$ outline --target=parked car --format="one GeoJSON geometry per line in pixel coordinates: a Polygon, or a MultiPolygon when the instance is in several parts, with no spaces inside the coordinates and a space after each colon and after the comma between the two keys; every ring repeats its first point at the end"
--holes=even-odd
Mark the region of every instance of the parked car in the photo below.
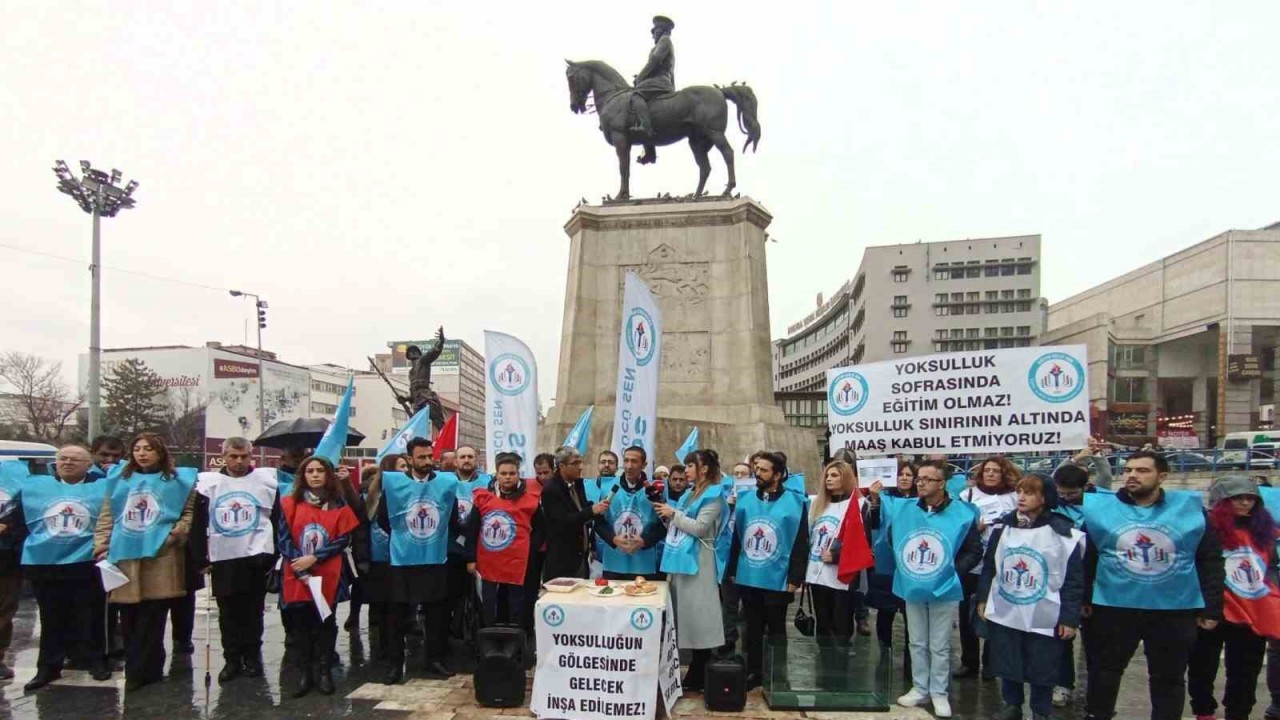
{"type": "Polygon", "coordinates": [[[1199,471],[1215,469],[1213,459],[1202,454],[1188,451],[1167,452],[1164,456],[1170,466],[1170,470],[1175,472],[1184,471],[1199,471]]]}

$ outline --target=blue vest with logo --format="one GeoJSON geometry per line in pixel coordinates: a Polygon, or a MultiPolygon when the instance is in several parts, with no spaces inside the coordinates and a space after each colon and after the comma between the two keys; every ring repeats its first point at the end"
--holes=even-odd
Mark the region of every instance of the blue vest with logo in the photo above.
{"type": "MultiPolygon", "coordinates": [[[[582,481],[585,495],[589,504],[593,505],[603,499],[602,485],[616,482],[616,478],[607,476],[602,478],[584,478],[582,481]]],[[[603,558],[605,545],[598,535],[592,532],[591,539],[594,547],[594,551],[597,558],[603,558]]]]}
{"type": "MultiPolygon", "coordinates": [[[[668,529],[668,533],[663,545],[660,567],[663,572],[669,573],[693,575],[697,574],[702,543],[696,538],[678,529],[673,523],[668,529]]],[[[689,488],[675,505],[688,518],[695,519],[704,507],[711,503],[721,503],[719,527],[723,528],[728,522],[728,510],[722,485],[711,485],[695,500],[690,501],[694,490],[689,488]]],[[[717,573],[721,569],[717,562],[717,573]]]]}
{"type": "Polygon", "coordinates": [[[383,472],[383,500],[387,505],[390,532],[390,557],[392,566],[405,566],[443,564],[446,560],[450,531],[450,522],[455,504],[458,481],[451,473],[437,474],[432,480],[419,482],[403,472],[383,472]]]}
{"type": "Polygon", "coordinates": [[[177,468],[174,477],[166,479],[159,474],[135,473],[126,479],[115,469],[105,482],[110,484],[109,490],[113,524],[107,560],[113,564],[123,560],[151,558],[156,556],[178,520],[196,483],[197,473],[196,468],[177,468]]]}
{"type": "Polygon", "coordinates": [[[740,547],[734,584],[774,591],[787,590],[790,557],[800,523],[806,520],[806,499],[803,494],[789,490],[782,492],[777,501],[765,501],[755,492],[741,494],[736,501],[735,528],[740,547]]]}
{"type": "MultiPolygon", "coordinates": [[[[652,507],[643,489],[632,493],[620,488],[613,496],[605,518],[613,527],[615,535],[627,535],[640,538],[646,529],[661,522],[652,507]]],[[[657,551],[654,547],[638,550],[630,554],[624,553],[612,546],[603,544],[603,570],[628,575],[652,575],[658,570],[657,551]]],[[[613,488],[619,484],[619,478],[606,478],[601,488],[601,499],[608,497],[613,488]]]]}
{"type": "MultiPolygon", "coordinates": [[[[444,476],[453,477],[456,483],[457,515],[461,529],[471,510],[473,503],[473,491],[480,489],[487,489],[493,478],[488,474],[477,472],[476,477],[470,481],[463,481],[454,473],[437,471],[437,479],[444,476]]],[[[451,532],[451,540],[448,547],[448,555],[462,557],[465,553],[465,539],[463,535],[463,530],[451,532]]]]}
{"type": "Polygon", "coordinates": [[[1084,502],[1084,529],[1097,551],[1098,560],[1094,583],[1093,604],[1106,606],[1156,610],[1200,609],[1204,607],[1195,560],[1196,550],[1206,528],[1202,504],[1198,494],[1165,490],[1163,500],[1149,507],[1141,507],[1123,502],[1113,495],[1086,494],[1084,502]]]}
{"type": "Polygon", "coordinates": [[[894,565],[893,594],[907,602],[919,603],[963,600],[963,591],[955,566],[955,555],[977,517],[975,507],[953,500],[940,512],[927,512],[920,508],[915,498],[901,498],[881,507],[893,514],[890,519],[892,551],[894,565]]]}
{"type": "Polygon", "coordinates": [[[63,483],[51,476],[30,476],[23,485],[20,500],[29,533],[23,548],[22,565],[59,565],[88,562],[93,559],[93,536],[99,514],[107,493],[108,481],[100,479],[93,482],[84,481],[74,484],[63,483]]]}

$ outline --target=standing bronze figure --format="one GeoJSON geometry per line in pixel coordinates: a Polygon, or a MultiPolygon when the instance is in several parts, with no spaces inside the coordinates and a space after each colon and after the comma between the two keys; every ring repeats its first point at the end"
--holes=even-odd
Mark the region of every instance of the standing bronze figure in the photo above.
{"type": "Polygon", "coordinates": [[[443,426],[445,420],[442,405],[437,394],[431,388],[431,365],[441,354],[445,339],[442,326],[437,331],[434,345],[425,353],[416,345],[411,345],[406,349],[405,358],[412,363],[409,375],[410,380],[409,397],[398,396],[397,400],[403,404],[409,404],[411,417],[424,407],[429,405],[431,409],[429,413],[433,427],[438,430],[443,426]]]}
{"type": "Polygon", "coordinates": [[[761,135],[755,94],[747,85],[736,83],[726,87],[694,86],[674,91],[674,47],[670,36],[675,24],[668,18],[658,15],[653,21],[654,47],[644,68],[635,78],[634,87],[626,83],[621,74],[602,61],[566,62],[571,112],[586,113],[589,94],[600,119],[600,128],[607,142],[614,147],[619,161],[620,187],[616,199],[629,199],[630,149],[635,143],[644,146],[644,154],[637,159],[642,164],[656,162],[656,146],[672,144],[687,138],[699,169],[699,180],[695,195],[703,196],[710,169],[709,153],[712,146],[719,150],[726,165],[728,180],[724,194],[729,195],[736,186],[733,149],[725,137],[728,120],[727,100],[736,104],[739,129],[748,137],[742,150],[756,149],[761,135]]]}

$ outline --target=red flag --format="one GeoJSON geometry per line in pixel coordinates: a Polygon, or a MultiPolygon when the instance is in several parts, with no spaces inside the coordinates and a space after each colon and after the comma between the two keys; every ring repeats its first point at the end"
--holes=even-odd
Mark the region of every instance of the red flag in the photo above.
{"type": "Polygon", "coordinates": [[[458,442],[458,412],[449,417],[443,426],[437,434],[433,444],[433,456],[436,461],[440,460],[443,453],[449,451],[456,451],[458,442]]]}
{"type": "Polygon", "coordinates": [[[841,543],[840,557],[837,569],[837,575],[840,582],[851,583],[858,572],[874,566],[874,559],[863,525],[860,506],[862,501],[861,494],[855,491],[851,501],[847,507],[845,516],[842,522],[839,535],[841,543]]]}

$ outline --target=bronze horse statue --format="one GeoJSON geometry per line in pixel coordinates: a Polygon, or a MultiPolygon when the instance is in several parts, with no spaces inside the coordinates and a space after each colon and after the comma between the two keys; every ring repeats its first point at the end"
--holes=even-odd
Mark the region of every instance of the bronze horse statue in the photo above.
{"type": "MultiPolygon", "coordinates": [[[[761,135],[755,94],[746,84],[735,84],[726,87],[692,86],[650,102],[654,144],[666,146],[687,138],[699,169],[699,180],[695,196],[702,196],[711,168],[708,155],[713,146],[719,150],[726,165],[729,179],[723,195],[728,196],[736,186],[733,149],[725,137],[728,120],[727,100],[736,104],[739,129],[747,136],[742,151],[755,150],[761,135]]],[[[571,110],[575,113],[587,112],[587,96],[591,95],[605,140],[614,147],[619,161],[620,188],[615,199],[629,199],[630,148],[644,140],[631,131],[629,100],[632,89],[618,72],[602,61],[566,61],[571,110]]]]}

